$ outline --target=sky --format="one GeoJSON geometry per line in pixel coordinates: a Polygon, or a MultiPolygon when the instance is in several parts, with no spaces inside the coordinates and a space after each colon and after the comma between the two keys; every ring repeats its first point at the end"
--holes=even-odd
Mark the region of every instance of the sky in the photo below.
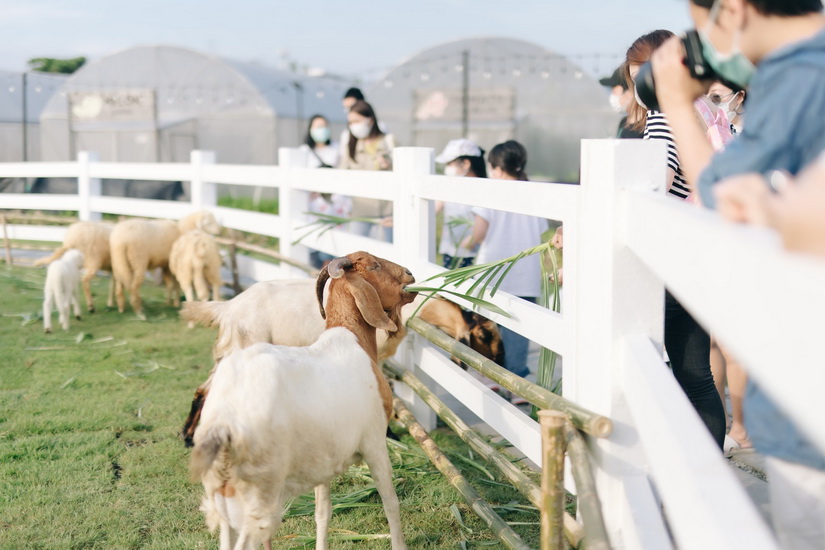
{"type": "Polygon", "coordinates": [[[282,67],[289,62],[363,80],[379,77],[384,71],[427,48],[443,42],[469,37],[496,36],[523,39],[566,56],[589,56],[579,60],[587,73],[609,73],[635,38],[659,27],[681,32],[690,27],[686,0],[361,0],[347,2],[324,0],[139,0],[0,0],[0,25],[4,35],[0,45],[0,69],[18,72],[27,69],[27,60],[36,57],[66,58],[84,56],[92,60],[136,45],[161,44],[181,46],[235,60],[282,67]]]}

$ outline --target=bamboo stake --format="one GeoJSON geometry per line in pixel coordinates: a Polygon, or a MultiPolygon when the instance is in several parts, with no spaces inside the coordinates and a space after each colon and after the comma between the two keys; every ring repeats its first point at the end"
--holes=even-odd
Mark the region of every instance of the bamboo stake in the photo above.
{"type": "Polygon", "coordinates": [[[9,221],[36,222],[40,222],[63,225],[68,225],[77,222],[79,218],[72,216],[53,216],[38,214],[26,214],[12,211],[5,214],[9,221]]]}
{"type": "Polygon", "coordinates": [[[415,316],[407,322],[407,326],[434,344],[460,359],[477,371],[543,409],[555,410],[567,414],[577,428],[595,437],[608,437],[612,431],[612,421],[608,418],[588,410],[510,372],[463,344],[455,340],[435,327],[415,316]]]}
{"type": "Polygon", "coordinates": [[[577,505],[584,524],[585,536],[583,548],[590,550],[610,550],[610,544],[601,510],[601,506],[591,468],[586,444],[580,432],[571,423],[565,422],[564,431],[568,454],[577,491],[577,505]]]}
{"type": "MultiPolygon", "coordinates": [[[[509,482],[537,508],[541,508],[542,496],[541,489],[519,468],[515,465],[502,453],[498,451],[474,430],[461,420],[459,416],[451,410],[413,374],[400,368],[391,361],[386,361],[384,365],[389,372],[416,392],[438,415],[445,423],[475,451],[494,466],[509,482]]],[[[572,547],[577,548],[584,537],[583,527],[571,516],[565,512],[564,519],[564,531],[565,537],[572,547]]]]}
{"type": "Polygon", "coordinates": [[[432,462],[460,493],[474,511],[506,548],[517,550],[526,550],[530,548],[475,490],[460,472],[440,450],[424,429],[398,398],[394,398],[394,404],[399,420],[422,447],[432,462]]]}
{"type": "Polygon", "coordinates": [[[8,236],[6,216],[1,214],[0,219],[2,219],[3,233],[4,242],[5,250],[5,254],[6,264],[9,266],[13,265],[11,252],[10,243],[8,236]]]}
{"type": "Polygon", "coordinates": [[[539,414],[542,436],[542,496],[541,519],[541,550],[561,550],[563,546],[563,537],[562,520],[564,509],[564,500],[565,494],[563,486],[564,466],[564,427],[567,418],[562,412],[542,410],[539,414]]]}
{"type": "Polygon", "coordinates": [[[219,237],[214,240],[220,244],[228,246],[234,243],[237,249],[243,250],[267,256],[302,270],[313,276],[317,275],[317,270],[307,265],[279,253],[257,245],[234,241],[230,239],[219,237]]]}
{"type": "Polygon", "coordinates": [[[229,251],[230,265],[232,277],[232,286],[235,297],[242,292],[239,275],[237,260],[237,243],[233,240],[229,245],[229,251]]]}

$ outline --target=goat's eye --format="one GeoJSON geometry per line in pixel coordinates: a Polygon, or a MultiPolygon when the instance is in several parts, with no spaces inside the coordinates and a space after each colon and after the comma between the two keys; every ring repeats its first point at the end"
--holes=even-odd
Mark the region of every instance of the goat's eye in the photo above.
{"type": "Polygon", "coordinates": [[[380,269],[380,264],[377,264],[370,266],[368,269],[372,271],[375,270],[380,269]]]}

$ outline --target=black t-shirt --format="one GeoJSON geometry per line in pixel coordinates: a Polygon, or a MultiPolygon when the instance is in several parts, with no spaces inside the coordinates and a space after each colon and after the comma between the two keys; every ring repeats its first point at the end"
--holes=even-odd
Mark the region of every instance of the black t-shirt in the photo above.
{"type": "Polygon", "coordinates": [[[641,139],[645,136],[643,131],[637,131],[632,129],[627,126],[627,121],[628,117],[624,116],[620,122],[618,128],[617,137],[620,139],[641,139]]]}

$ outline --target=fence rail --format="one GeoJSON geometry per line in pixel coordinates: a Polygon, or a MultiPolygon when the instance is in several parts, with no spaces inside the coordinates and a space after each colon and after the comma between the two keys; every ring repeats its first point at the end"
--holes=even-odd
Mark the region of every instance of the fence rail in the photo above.
{"type": "MultiPolygon", "coordinates": [[[[581,186],[532,182],[503,182],[435,176],[432,150],[401,147],[394,152],[394,171],[386,173],[306,169],[306,156],[299,150],[280,150],[278,167],[217,165],[211,153],[193,152],[191,163],[161,165],[97,163],[94,154],[81,153],[76,163],[0,163],[0,177],[77,177],[78,195],[0,194],[0,209],[76,210],[81,220],[98,219],[102,213],[179,218],[200,207],[212,209],[226,227],[279,238],[281,253],[306,264],[309,247],[333,254],[365,249],[409,267],[419,280],[436,274],[434,199],[540,216],[565,223],[565,284],[560,315],[501,292],[489,300],[513,314],[512,318],[484,314],[563,355],[563,397],[614,422],[610,437],[589,439],[607,533],[614,548],[776,548],[770,533],[662,360],[663,299],[665,286],[746,365],[752,375],[821,449],[825,449],[825,429],[818,394],[825,381],[817,346],[823,326],[820,312],[825,310],[825,263],[784,253],[774,235],[760,229],[736,227],[713,215],[664,198],[665,152],[661,143],[585,139],[582,144],[581,186]],[[333,192],[393,201],[395,242],[387,243],[336,230],[293,244],[302,231],[310,191],[333,192]],[[190,181],[190,200],[181,203],[101,196],[100,178],[190,181]],[[280,211],[275,215],[217,207],[217,184],[277,187],[280,211]]],[[[395,358],[437,394],[457,397],[531,459],[541,462],[539,424],[481,386],[418,334],[409,335],[395,358]]],[[[239,255],[239,270],[255,279],[306,276],[287,264],[276,266],[239,255]]],[[[395,390],[425,427],[433,427],[436,415],[412,389],[399,382],[395,390]]],[[[10,225],[11,238],[60,241],[66,228],[10,225]]]]}

